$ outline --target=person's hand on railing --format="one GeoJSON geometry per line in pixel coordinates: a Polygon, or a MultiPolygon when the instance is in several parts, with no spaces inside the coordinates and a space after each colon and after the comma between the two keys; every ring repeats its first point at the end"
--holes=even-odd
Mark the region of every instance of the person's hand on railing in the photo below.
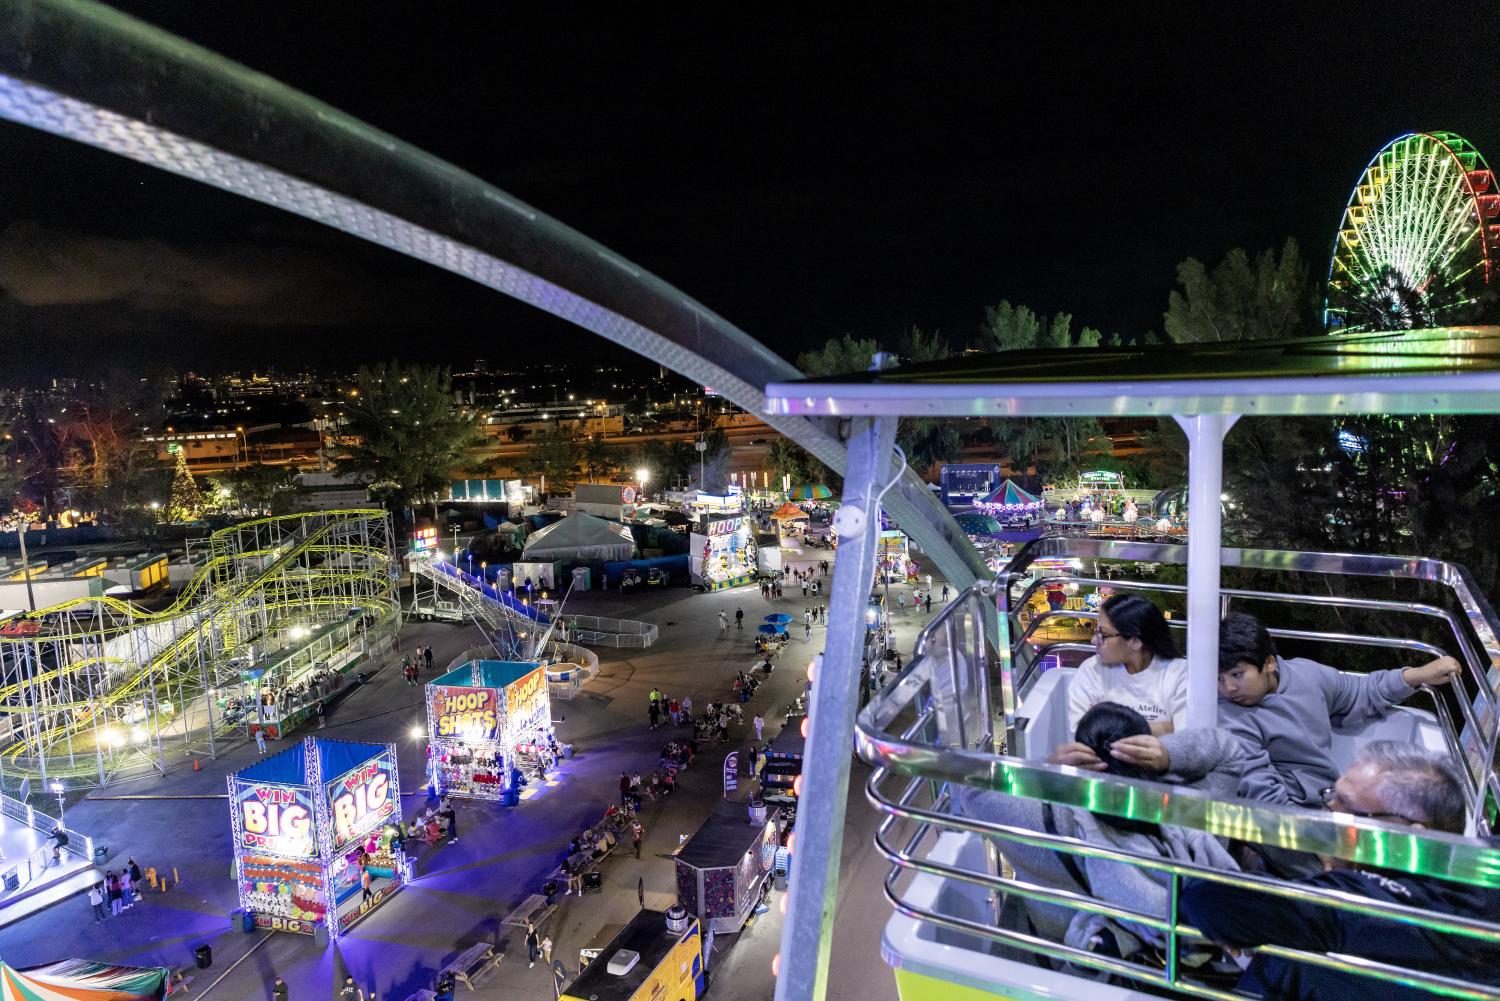
{"type": "Polygon", "coordinates": [[[1410,687],[1415,689],[1425,685],[1446,685],[1459,674],[1461,669],[1459,663],[1454,657],[1444,656],[1419,667],[1409,667],[1402,670],[1402,680],[1410,687]]]}

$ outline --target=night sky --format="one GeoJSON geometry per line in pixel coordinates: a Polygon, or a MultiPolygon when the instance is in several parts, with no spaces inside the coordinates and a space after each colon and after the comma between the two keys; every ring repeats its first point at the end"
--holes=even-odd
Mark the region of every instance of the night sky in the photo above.
{"type": "MultiPolygon", "coordinates": [[[[988,6],[922,5],[920,17],[810,15],[796,7],[732,11],[717,4],[659,12],[556,4],[547,7],[161,2],[116,5],[296,87],[471,171],[654,271],[787,356],[841,333],[889,339],[911,323],[971,340],[985,305],[1006,298],[1110,331],[1159,330],[1176,263],[1191,255],[1215,264],[1230,247],[1265,250],[1294,235],[1320,272],[1350,187],[1386,140],[1409,130],[1453,129],[1500,159],[1494,80],[1500,35],[1483,5],[1289,5],[1223,14],[1207,5],[1155,20],[1111,8],[1070,7],[1068,17],[999,12],[988,6]]],[[[178,368],[353,363],[394,355],[465,365],[598,342],[497,294],[290,216],[11,124],[0,126],[0,365],[35,376],[155,360],[178,368]]]]}

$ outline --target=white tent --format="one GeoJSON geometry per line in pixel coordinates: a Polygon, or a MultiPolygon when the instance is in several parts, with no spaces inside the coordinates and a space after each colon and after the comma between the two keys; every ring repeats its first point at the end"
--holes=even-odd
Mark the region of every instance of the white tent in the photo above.
{"type": "Polygon", "coordinates": [[[628,560],[634,555],[635,545],[631,531],[623,525],[585,514],[573,514],[531,534],[524,545],[523,556],[527,561],[580,560],[628,560]]]}

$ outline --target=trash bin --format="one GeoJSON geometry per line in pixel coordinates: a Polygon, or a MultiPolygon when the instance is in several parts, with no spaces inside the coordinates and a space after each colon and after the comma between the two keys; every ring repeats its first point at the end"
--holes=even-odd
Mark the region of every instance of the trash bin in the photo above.
{"type": "Polygon", "coordinates": [[[583,891],[602,891],[602,875],[599,871],[595,870],[584,873],[582,880],[583,891]]]}
{"type": "Polygon", "coordinates": [[[109,851],[107,846],[96,846],[93,853],[93,862],[96,864],[102,863],[107,860],[109,851]]]}
{"type": "Polygon", "coordinates": [[[315,947],[320,948],[326,948],[329,938],[328,921],[335,919],[334,915],[330,913],[326,919],[315,926],[313,935],[315,947]]]}
{"type": "Polygon", "coordinates": [[[12,868],[5,871],[3,875],[3,889],[7,892],[18,890],[20,885],[19,873],[17,868],[12,868]]]}
{"type": "Polygon", "coordinates": [[[236,912],[238,915],[238,923],[244,933],[252,933],[255,929],[255,917],[253,911],[247,909],[243,909],[236,912]]]}
{"type": "Polygon", "coordinates": [[[208,969],[212,964],[212,949],[210,945],[206,943],[197,947],[194,951],[195,962],[198,969],[208,969]]]}

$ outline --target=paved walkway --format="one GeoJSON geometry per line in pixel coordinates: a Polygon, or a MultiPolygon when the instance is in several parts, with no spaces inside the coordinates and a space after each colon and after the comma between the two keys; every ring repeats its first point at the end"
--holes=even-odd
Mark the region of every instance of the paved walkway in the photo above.
{"type": "MultiPolygon", "coordinates": [[[[575,759],[562,763],[560,781],[514,808],[464,803],[459,806],[460,842],[420,851],[416,881],[325,951],[308,937],[231,929],[227,914],[236,906],[224,775],[257,759],[253,743],[240,744],[194,773],[190,759],[168,760],[168,774],[119,783],[69,807],[68,820],[112,849],[107,867],[131,853],[143,866],[176,873],[170,891],[152,894],[123,916],[95,925],[83,896],[67,900],[33,919],[0,928],[0,957],[20,967],[76,956],[113,962],[191,966],[193,948],[205,942],[215,950],[212,969],[193,972],[195,994],[212,985],[214,999],[266,999],[275,974],[287,979],[294,999],[327,998],[347,971],[388,1001],[430,985],[433,972],[470,943],[500,941],[508,957],[474,998],[552,998],[551,979],[542,966],[526,968],[524,946],[499,923],[561,860],[568,840],[617,799],[620,770],[651,771],[671,731],[646,726],[647,691],[657,684],[670,696],[689,694],[697,707],[729,696],[733,673],[752,664],[753,623],[772,610],[801,616],[801,595],[767,603],[755,588],[698,596],[681,589],[628,595],[590,593],[572,598],[570,612],[640,618],[657,623],[661,640],[646,651],[601,651],[601,673],[574,701],[553,704],[560,738],[576,745],[575,759]],[[748,628],[719,633],[717,610],[745,609],[748,628]]],[[[564,900],[546,929],[556,942],[554,956],[576,973],[579,949],[605,924],[627,920],[636,910],[636,880],[644,881],[647,906],[664,907],[676,897],[670,850],[710,812],[719,796],[721,756],[753,737],[748,723],[736,728],[731,744],[703,752],[670,797],[644,805],[645,845],[639,862],[620,849],[603,866],[605,893],[564,900]]],[[[323,737],[397,741],[407,816],[422,802],[423,745],[408,735],[423,720],[420,688],[407,687],[396,670],[383,670],[331,712],[323,737]]],[[[894,984],[878,958],[878,928],[890,911],[881,901],[878,871],[871,870],[840,901],[840,922],[854,922],[859,934],[848,961],[836,954],[834,970],[841,983],[861,983],[861,1001],[894,999],[894,984]]],[[[823,627],[815,627],[812,644],[795,638],[745,713],[780,710],[802,689],[804,659],[819,651],[823,627]]],[[[403,649],[431,644],[439,666],[480,640],[474,627],[415,622],[402,633],[403,649]]],[[[762,964],[745,959],[732,988],[716,984],[712,997],[770,998],[769,953],[762,964]]],[[[855,788],[845,865],[872,854],[868,833],[875,820],[855,788]]],[[[910,611],[895,616],[898,645],[905,652],[927,616],[910,611]]],[[[772,922],[762,922],[741,939],[770,945],[772,922]]]]}

